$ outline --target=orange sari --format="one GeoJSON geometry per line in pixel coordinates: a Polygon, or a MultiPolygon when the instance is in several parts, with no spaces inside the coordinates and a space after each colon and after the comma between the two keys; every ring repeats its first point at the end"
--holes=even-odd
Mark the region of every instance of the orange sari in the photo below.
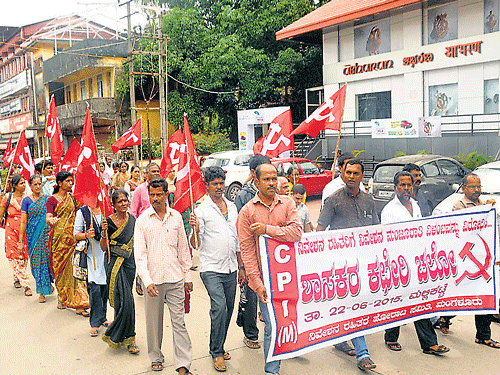
{"type": "Polygon", "coordinates": [[[53,216],[60,219],[51,229],[49,235],[49,245],[50,253],[49,258],[51,271],[55,280],[55,284],[58,294],[58,301],[64,306],[76,309],[85,308],[89,308],[89,296],[87,291],[85,282],[78,280],[73,277],[73,271],[71,259],[73,254],[76,243],[73,234],[73,228],[77,209],[76,202],[69,193],[63,201],[59,201],[54,211],[53,216]]]}

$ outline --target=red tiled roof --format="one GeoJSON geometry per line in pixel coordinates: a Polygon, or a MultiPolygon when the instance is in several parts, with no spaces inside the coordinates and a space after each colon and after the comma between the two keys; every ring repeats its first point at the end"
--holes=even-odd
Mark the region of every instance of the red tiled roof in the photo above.
{"type": "Polygon", "coordinates": [[[357,19],[415,3],[421,2],[423,0],[331,0],[331,1],[289,25],[276,33],[276,39],[280,40],[307,33],[317,30],[357,19]]]}

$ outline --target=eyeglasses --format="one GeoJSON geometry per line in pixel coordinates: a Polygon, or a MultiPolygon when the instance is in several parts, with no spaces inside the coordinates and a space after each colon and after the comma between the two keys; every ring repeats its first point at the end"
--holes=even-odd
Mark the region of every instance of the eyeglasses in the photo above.
{"type": "Polygon", "coordinates": [[[471,190],[479,190],[483,187],[480,185],[466,185],[466,189],[467,188],[471,190]]]}

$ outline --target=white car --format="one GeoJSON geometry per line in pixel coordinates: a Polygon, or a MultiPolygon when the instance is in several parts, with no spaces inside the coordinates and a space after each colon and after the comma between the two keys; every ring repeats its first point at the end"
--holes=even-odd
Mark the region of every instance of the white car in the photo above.
{"type": "MultiPolygon", "coordinates": [[[[496,161],[494,162],[488,163],[478,167],[472,173],[478,175],[481,181],[482,191],[480,198],[482,200],[494,199],[497,202],[496,207],[499,208],[500,198],[500,161],[496,161]]],[[[455,202],[464,196],[461,186],[456,186],[455,192],[445,199],[435,207],[432,213],[434,215],[438,215],[450,213],[452,212],[452,208],[455,202]]]]}
{"type": "Polygon", "coordinates": [[[212,166],[218,166],[222,168],[226,174],[225,184],[226,186],[226,198],[232,201],[234,201],[238,193],[247,179],[248,179],[250,174],[249,165],[249,161],[253,154],[253,150],[244,150],[240,151],[227,151],[214,153],[206,157],[206,158],[201,167],[203,169],[212,166]]]}

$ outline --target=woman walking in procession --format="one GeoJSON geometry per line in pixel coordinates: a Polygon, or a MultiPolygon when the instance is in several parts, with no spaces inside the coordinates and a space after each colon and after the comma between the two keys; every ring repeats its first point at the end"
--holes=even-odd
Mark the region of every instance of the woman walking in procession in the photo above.
{"type": "Polygon", "coordinates": [[[90,334],[93,338],[98,335],[100,326],[108,327],[110,323],[106,319],[108,292],[107,288],[104,253],[101,249],[100,242],[102,232],[101,227],[103,216],[99,207],[91,209],[87,206],[83,206],[77,212],[74,225],[74,236],[77,241],[86,241],[87,270],[88,274],[87,287],[90,303],[90,334]]]}
{"type": "Polygon", "coordinates": [[[27,272],[28,260],[28,250],[23,239],[20,235],[21,217],[21,205],[25,190],[25,179],[20,175],[17,174],[12,177],[12,192],[5,195],[2,200],[0,208],[0,219],[7,212],[5,232],[5,249],[7,258],[13,271],[14,285],[17,289],[23,287],[25,296],[31,296],[32,292],[29,286],[29,281],[27,272]]]}
{"type": "Polygon", "coordinates": [[[50,195],[42,194],[42,177],[39,175],[32,175],[29,180],[29,184],[32,191],[31,195],[24,197],[21,206],[21,217],[20,238],[24,240],[26,234],[27,243],[32,273],[36,283],[36,291],[39,295],[39,303],[47,302],[45,296],[52,294],[53,288],[52,286],[53,278],[49,268],[49,252],[48,247],[49,231],[50,227],[46,224],[46,202],[50,195]]]}
{"type": "Polygon", "coordinates": [[[109,301],[115,312],[115,318],[104,334],[103,339],[111,348],[116,349],[126,345],[131,354],[139,354],[139,348],[135,342],[135,306],[132,291],[136,269],[133,250],[133,241],[135,218],[127,212],[130,204],[127,193],[123,190],[114,190],[111,197],[115,213],[102,222],[101,249],[106,252],[109,260],[105,262],[109,294],[109,301]]]}
{"type": "Polygon", "coordinates": [[[71,260],[73,255],[76,242],[73,235],[73,230],[76,211],[80,206],[70,193],[73,186],[73,175],[66,171],[60,171],[56,177],[56,184],[53,195],[47,199],[47,215],[46,219],[47,223],[51,228],[49,235],[49,247],[50,253],[49,257],[51,270],[53,274],[58,295],[58,309],[73,308],[76,310],[76,314],[87,317],[91,314],[85,309],[89,308],[89,296],[87,292],[85,282],[78,280],[73,277],[73,269],[71,260]]]}

